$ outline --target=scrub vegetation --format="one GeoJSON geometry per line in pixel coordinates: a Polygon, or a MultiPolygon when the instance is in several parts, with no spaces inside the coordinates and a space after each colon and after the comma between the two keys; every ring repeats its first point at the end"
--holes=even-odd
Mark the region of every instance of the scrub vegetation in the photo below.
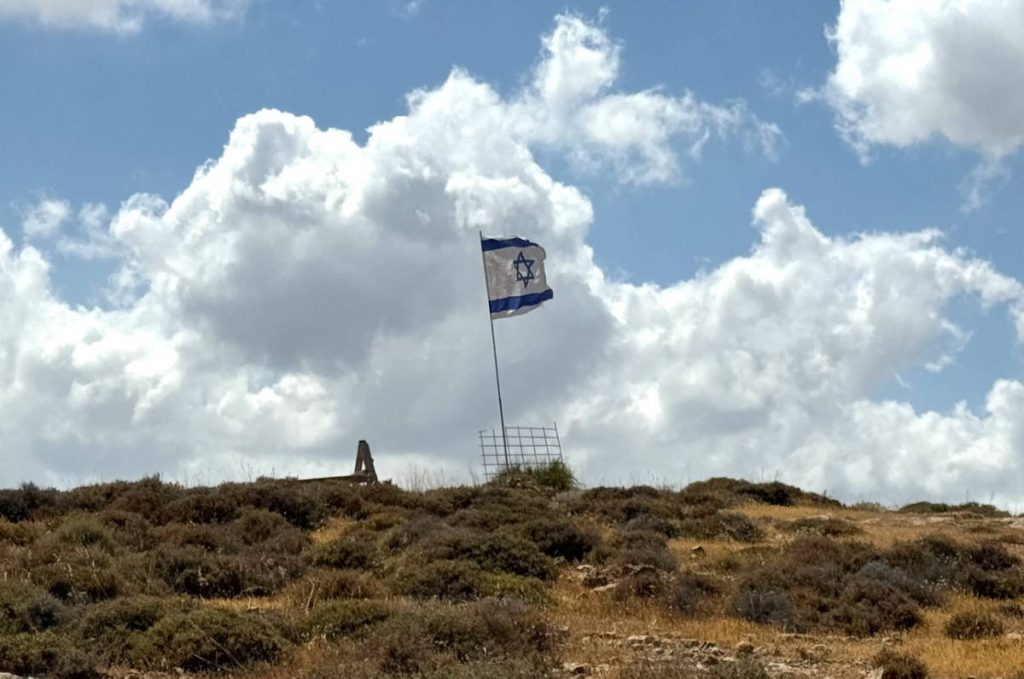
{"type": "Polygon", "coordinates": [[[28,485],[0,492],[0,671],[26,676],[89,679],[103,677],[237,676],[252,679],[355,677],[528,677],[582,675],[632,678],[689,677],[865,676],[902,677],[1003,676],[1023,666],[1024,532],[1018,520],[989,506],[920,503],[892,511],[869,505],[846,507],[828,497],[782,484],[713,479],[684,487],[579,488],[569,468],[511,471],[487,484],[407,492],[389,484],[364,487],[270,479],[191,489],[152,478],[55,491],[28,485]]]}

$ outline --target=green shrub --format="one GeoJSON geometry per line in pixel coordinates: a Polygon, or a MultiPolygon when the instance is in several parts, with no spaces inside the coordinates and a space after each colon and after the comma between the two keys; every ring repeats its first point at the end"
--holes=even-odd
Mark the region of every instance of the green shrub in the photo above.
{"type": "Polygon", "coordinates": [[[858,534],[862,532],[858,527],[846,521],[830,517],[808,517],[789,522],[783,525],[786,531],[812,533],[828,537],[844,537],[858,534]]]}
{"type": "Polygon", "coordinates": [[[132,551],[146,551],[153,548],[159,544],[159,536],[154,532],[152,524],[141,515],[137,513],[113,509],[107,509],[97,514],[97,518],[103,526],[111,530],[113,538],[117,545],[132,551]]]}
{"type": "Polygon", "coordinates": [[[133,664],[164,669],[179,667],[187,671],[224,670],[263,661],[274,662],[281,657],[286,647],[286,642],[272,625],[258,615],[245,615],[224,609],[205,607],[182,613],[177,613],[163,618],[147,631],[135,646],[133,653],[133,664]]]}
{"type": "Polygon", "coordinates": [[[912,655],[900,653],[888,648],[884,648],[874,656],[872,661],[874,665],[882,670],[881,679],[927,679],[928,673],[926,666],[919,659],[912,655]]]}
{"type": "Polygon", "coordinates": [[[311,555],[312,563],[318,566],[352,570],[366,570],[372,568],[377,561],[378,555],[376,545],[376,536],[371,532],[359,530],[339,537],[315,548],[311,555]]]}
{"type": "Polygon", "coordinates": [[[668,538],[674,538],[679,537],[681,533],[678,521],[650,515],[646,514],[640,514],[630,519],[624,524],[623,529],[627,531],[648,531],[660,533],[668,538]]]}
{"type": "Polygon", "coordinates": [[[302,625],[302,633],[307,638],[321,637],[332,640],[342,637],[358,637],[366,634],[372,628],[390,617],[391,612],[388,607],[377,601],[353,600],[341,600],[322,603],[314,607],[302,625]]]}
{"type": "Polygon", "coordinates": [[[1000,619],[988,613],[973,611],[967,611],[953,615],[946,624],[944,630],[946,635],[951,638],[961,640],[1001,636],[1005,630],[1003,623],[1000,619]]]}
{"type": "Polygon", "coordinates": [[[60,636],[51,631],[31,634],[0,635],[0,670],[14,673],[25,676],[34,675],[44,675],[52,679],[100,679],[103,675],[96,669],[97,661],[87,651],[74,647],[66,637],[60,636]]]}
{"type": "Polygon", "coordinates": [[[0,585],[0,634],[14,634],[47,630],[58,626],[65,616],[64,606],[46,591],[38,587],[26,583],[8,582],[0,585]]]}
{"type": "Polygon", "coordinates": [[[916,502],[901,507],[898,511],[902,513],[922,513],[926,514],[937,513],[969,512],[980,516],[994,518],[1004,518],[1009,517],[1010,513],[996,508],[992,505],[970,502],[954,505],[930,502],[916,502]]]}
{"type": "Polygon", "coordinates": [[[449,531],[450,527],[443,521],[434,516],[428,516],[415,517],[391,529],[384,541],[385,547],[392,552],[404,551],[425,538],[449,531]]]}
{"type": "Polygon", "coordinates": [[[472,561],[485,571],[504,572],[547,580],[555,576],[554,564],[531,542],[517,535],[505,532],[489,533],[460,529],[432,536],[419,542],[416,549],[416,560],[422,563],[438,560],[450,561],[457,560],[472,561]]]}
{"type": "Polygon", "coordinates": [[[0,490],[0,517],[12,523],[17,523],[32,518],[44,518],[48,515],[52,514],[56,504],[58,492],[52,489],[42,489],[31,483],[27,483],[16,489],[0,490]]]}
{"type": "Polygon", "coordinates": [[[541,603],[549,600],[548,591],[544,583],[536,578],[501,572],[497,573],[485,572],[482,576],[481,588],[482,596],[503,599],[516,599],[526,602],[541,603]]]}
{"type": "Polygon", "coordinates": [[[605,543],[594,549],[589,556],[589,560],[599,564],[630,566],[649,566],[658,570],[668,572],[674,571],[678,564],[677,559],[668,551],[666,537],[662,534],[651,531],[634,530],[636,531],[618,531],[605,543]]]}
{"type": "Polygon", "coordinates": [[[124,582],[117,572],[111,569],[111,562],[107,560],[91,560],[86,556],[80,555],[70,555],[61,562],[57,562],[33,568],[31,574],[32,581],[43,587],[53,596],[65,603],[78,604],[102,601],[114,598],[122,594],[124,590],[124,582]]]}
{"type": "Polygon", "coordinates": [[[457,601],[481,598],[485,589],[483,571],[475,562],[463,560],[442,560],[432,562],[412,569],[402,577],[400,586],[403,593],[419,598],[436,598],[457,601]]]}
{"type": "Polygon", "coordinates": [[[230,522],[236,519],[239,514],[240,508],[236,498],[229,494],[223,493],[217,488],[198,488],[187,491],[183,496],[177,498],[165,508],[164,514],[168,521],[189,524],[221,524],[230,522]]]}
{"type": "Polygon", "coordinates": [[[0,544],[5,542],[19,546],[26,546],[32,544],[43,532],[40,526],[31,522],[25,521],[18,523],[12,523],[4,518],[0,518],[0,544]]]}
{"type": "Polygon", "coordinates": [[[522,529],[523,534],[545,554],[551,557],[559,557],[571,562],[580,562],[592,550],[599,540],[598,536],[594,532],[582,529],[575,523],[564,519],[560,520],[550,519],[536,519],[524,525],[522,529]]]}
{"type": "Polygon", "coordinates": [[[665,583],[662,577],[658,572],[650,570],[645,570],[631,574],[619,581],[613,592],[613,597],[619,601],[626,601],[633,598],[644,599],[650,599],[661,597],[665,591],[665,583]]]}
{"type": "Polygon", "coordinates": [[[329,601],[343,599],[368,599],[380,596],[381,588],[377,578],[361,571],[339,570],[324,570],[310,573],[301,581],[289,588],[289,597],[297,605],[307,607],[322,601],[329,601]]]}
{"type": "Polygon", "coordinates": [[[141,596],[123,598],[90,606],[82,613],[75,626],[79,637],[108,663],[123,663],[132,657],[134,647],[143,639],[144,633],[169,614],[186,612],[189,607],[178,602],[171,602],[153,597],[141,596]]]}
{"type": "Polygon", "coordinates": [[[710,540],[715,539],[729,539],[744,542],[756,542],[763,537],[762,531],[746,517],[740,514],[722,511],[717,511],[703,515],[687,517],[679,522],[679,535],[687,537],[710,540]]]}
{"type": "Polygon", "coordinates": [[[685,571],[675,576],[669,580],[664,589],[663,600],[666,609],[675,614],[689,616],[697,614],[708,599],[719,592],[719,588],[711,578],[701,574],[685,571]]]}
{"type": "Polygon", "coordinates": [[[268,595],[278,591],[285,585],[303,573],[304,569],[301,559],[272,555],[261,555],[257,552],[234,555],[210,554],[197,547],[160,549],[151,556],[151,567],[173,591],[183,594],[206,598],[268,595]]]}
{"type": "Polygon", "coordinates": [[[54,535],[59,542],[65,545],[96,548],[108,552],[112,552],[116,543],[111,530],[95,517],[83,515],[70,516],[55,530],[54,535]]]}
{"type": "Polygon", "coordinates": [[[576,487],[577,482],[571,470],[562,461],[556,461],[546,465],[517,467],[503,470],[497,474],[491,482],[494,485],[505,485],[514,487],[535,486],[556,491],[568,491],[576,487]]]}

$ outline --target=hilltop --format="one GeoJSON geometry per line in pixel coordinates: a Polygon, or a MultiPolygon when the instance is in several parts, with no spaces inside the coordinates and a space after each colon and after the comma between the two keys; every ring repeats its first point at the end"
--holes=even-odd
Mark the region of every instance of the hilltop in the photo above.
{"type": "Polygon", "coordinates": [[[388,484],[370,486],[266,480],[189,489],[153,478],[55,491],[30,486],[0,492],[0,672],[67,679],[176,677],[195,674],[261,679],[353,677],[515,678],[589,676],[627,679],[809,677],[1024,677],[1024,568],[1024,521],[985,505],[914,504],[896,511],[869,505],[851,506],[783,484],[711,479],[682,488],[577,488],[568,469],[557,467],[539,472],[507,474],[488,484],[410,492],[388,484]]]}

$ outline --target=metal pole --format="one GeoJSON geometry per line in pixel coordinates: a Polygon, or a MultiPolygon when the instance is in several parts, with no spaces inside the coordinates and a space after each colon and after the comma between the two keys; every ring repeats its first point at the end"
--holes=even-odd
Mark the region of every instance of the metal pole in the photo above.
{"type": "Polygon", "coordinates": [[[511,468],[506,430],[504,418],[500,382],[493,318],[489,310],[490,292],[489,281],[487,276],[486,259],[483,252],[483,238],[482,231],[478,231],[481,244],[481,255],[483,265],[486,291],[488,303],[488,314],[490,325],[496,382],[502,438],[506,465],[506,470],[511,468]]]}

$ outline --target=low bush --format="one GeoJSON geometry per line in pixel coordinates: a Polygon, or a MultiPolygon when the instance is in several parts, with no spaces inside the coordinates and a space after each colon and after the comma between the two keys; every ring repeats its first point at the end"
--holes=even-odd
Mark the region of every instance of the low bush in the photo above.
{"type": "Polygon", "coordinates": [[[368,633],[372,628],[388,619],[391,614],[391,609],[378,601],[353,600],[327,601],[314,607],[300,627],[305,638],[322,638],[333,640],[343,637],[359,637],[368,633]]]}
{"type": "Polygon", "coordinates": [[[44,589],[25,583],[7,582],[0,585],[0,635],[42,631],[58,626],[65,616],[65,607],[44,589]]]}
{"type": "Polygon", "coordinates": [[[376,535],[368,531],[359,530],[343,535],[317,547],[311,552],[311,562],[317,566],[351,570],[366,570],[372,568],[377,561],[376,535]]]}
{"type": "Polygon", "coordinates": [[[475,562],[463,560],[441,560],[412,568],[400,580],[399,588],[402,593],[419,598],[436,598],[454,601],[460,601],[480,598],[485,590],[483,571],[475,562]]]}
{"type": "Polygon", "coordinates": [[[619,601],[626,601],[632,599],[652,599],[662,597],[665,593],[665,582],[662,576],[658,572],[650,570],[644,570],[636,573],[631,574],[619,581],[613,592],[613,598],[619,601]]]}
{"type": "Polygon", "coordinates": [[[19,546],[26,546],[31,544],[43,533],[43,529],[39,525],[32,522],[24,521],[20,523],[12,523],[4,518],[0,518],[0,544],[5,542],[19,546]]]}
{"type": "Polygon", "coordinates": [[[988,504],[981,504],[974,502],[970,502],[952,505],[943,503],[927,502],[916,502],[904,506],[897,510],[902,513],[920,513],[924,514],[943,513],[972,513],[983,517],[998,518],[1005,518],[1011,516],[1010,513],[988,504]]]}
{"type": "Polygon", "coordinates": [[[286,642],[274,627],[258,615],[245,615],[229,610],[211,607],[205,607],[165,617],[148,630],[135,646],[133,653],[133,665],[165,669],[181,668],[188,671],[221,670],[238,667],[261,661],[272,662],[278,660],[286,649],[286,642]]]}
{"type": "Polygon", "coordinates": [[[292,584],[287,591],[288,599],[296,605],[304,608],[308,608],[323,601],[376,598],[382,594],[378,579],[363,571],[341,570],[323,570],[309,573],[302,580],[292,584]]]}
{"type": "Polygon", "coordinates": [[[86,651],[75,647],[70,640],[51,631],[46,632],[0,635],[0,668],[4,671],[24,676],[34,675],[47,677],[51,679],[100,679],[103,675],[97,670],[97,660],[86,651]]]}
{"type": "Polygon", "coordinates": [[[945,635],[953,639],[964,640],[1000,636],[1004,633],[1005,629],[1004,625],[1000,619],[988,613],[973,611],[966,611],[954,615],[948,620],[944,628],[945,635]]]}
{"type": "Polygon", "coordinates": [[[438,560],[450,561],[455,560],[473,561],[483,570],[494,572],[504,572],[547,580],[553,578],[556,572],[551,559],[541,552],[535,544],[510,532],[487,533],[461,529],[429,537],[418,543],[415,558],[420,564],[438,560]]]}
{"type": "Polygon", "coordinates": [[[69,554],[61,559],[48,564],[33,567],[31,571],[32,581],[45,589],[52,595],[63,602],[71,604],[91,603],[111,599],[121,595],[125,589],[125,583],[116,571],[112,570],[112,563],[105,559],[92,559],[86,554],[69,554]]]}
{"type": "Polygon", "coordinates": [[[900,653],[888,648],[884,648],[874,656],[872,661],[874,665],[882,670],[880,679],[927,679],[928,675],[927,669],[923,662],[913,655],[900,653]]]}
{"type": "Polygon", "coordinates": [[[663,600],[666,609],[677,615],[692,616],[700,612],[709,599],[719,593],[719,588],[715,581],[704,575],[688,571],[683,571],[669,580],[664,589],[663,600]]]}
{"type": "Polygon", "coordinates": [[[743,579],[731,607],[740,616],[756,622],[772,623],[794,631],[830,631],[859,636],[870,636],[884,631],[906,629],[917,625],[921,620],[919,605],[933,604],[935,595],[930,586],[905,571],[894,568],[882,560],[880,553],[869,545],[835,540],[818,536],[804,536],[798,538],[764,566],[743,579]]]}
{"type": "Polygon", "coordinates": [[[667,540],[663,534],[651,531],[636,530],[632,531],[618,531],[605,543],[594,549],[587,559],[598,564],[629,566],[649,566],[657,570],[668,572],[674,571],[678,565],[678,560],[667,548],[667,540]]]}
{"type": "Polygon", "coordinates": [[[153,553],[150,567],[173,591],[191,596],[206,598],[268,595],[276,592],[303,573],[304,567],[301,559],[283,556],[261,555],[257,552],[234,555],[210,554],[197,547],[163,548],[153,553]]]}
{"type": "Polygon", "coordinates": [[[690,516],[681,520],[679,524],[679,535],[692,538],[709,540],[716,539],[728,539],[743,542],[755,542],[763,537],[762,531],[751,521],[746,517],[740,514],[722,511],[713,512],[690,516]]]}
{"type": "Polygon", "coordinates": [[[81,614],[75,625],[78,636],[106,662],[111,664],[124,663],[132,657],[136,645],[141,642],[144,634],[167,615],[184,612],[192,608],[187,604],[151,597],[141,596],[123,598],[90,606],[81,614]]]}
{"type": "Polygon", "coordinates": [[[506,485],[515,487],[524,486],[534,486],[555,491],[568,491],[576,487],[577,483],[575,477],[567,465],[560,461],[556,461],[546,465],[531,467],[520,467],[503,470],[490,482],[494,485],[506,485]]]}
{"type": "Polygon", "coordinates": [[[392,552],[398,552],[406,550],[428,536],[433,536],[452,530],[445,522],[435,516],[420,516],[411,519],[391,529],[384,541],[385,548],[392,552]]]}
{"type": "Polygon", "coordinates": [[[537,519],[524,525],[521,530],[524,535],[545,554],[550,557],[562,558],[570,562],[580,562],[595,546],[600,540],[595,532],[582,529],[574,522],[565,520],[545,519],[537,519]]]}
{"type": "Polygon", "coordinates": [[[783,529],[793,532],[812,533],[828,537],[844,537],[858,534],[862,532],[857,526],[846,521],[830,517],[807,517],[783,524],[783,529]]]}

